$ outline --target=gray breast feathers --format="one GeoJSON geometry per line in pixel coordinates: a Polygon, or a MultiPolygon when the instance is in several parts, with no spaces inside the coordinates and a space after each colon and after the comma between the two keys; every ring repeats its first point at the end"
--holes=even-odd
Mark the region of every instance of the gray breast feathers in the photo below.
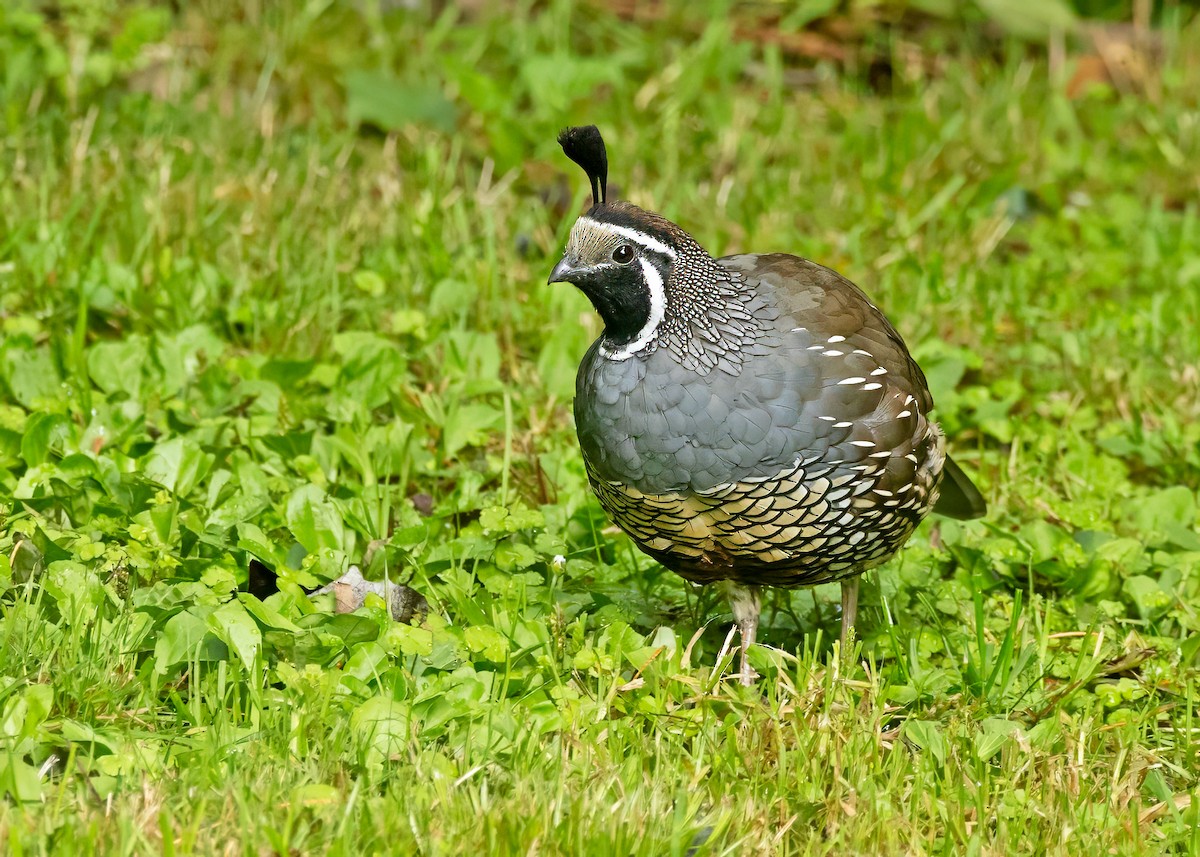
{"type": "Polygon", "coordinates": [[[581,365],[575,406],[577,426],[585,459],[595,480],[625,484],[644,492],[706,492],[730,482],[767,478],[802,464],[817,462],[848,467],[870,459],[882,466],[885,452],[902,459],[926,433],[924,380],[890,326],[881,332],[878,313],[857,289],[829,288],[844,281],[831,271],[789,256],[742,256],[721,260],[771,305],[774,333],[769,346],[752,345],[734,372],[721,369],[702,376],[680,365],[669,349],[659,349],[647,357],[621,361],[605,360],[594,346],[581,365]]]}

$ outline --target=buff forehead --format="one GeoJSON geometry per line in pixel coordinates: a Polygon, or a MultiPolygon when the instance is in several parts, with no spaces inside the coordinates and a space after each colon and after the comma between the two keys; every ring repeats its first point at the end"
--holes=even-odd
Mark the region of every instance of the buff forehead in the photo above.
{"type": "Polygon", "coordinates": [[[629,243],[673,261],[679,256],[676,249],[657,237],[632,226],[599,220],[586,215],[579,218],[573,226],[568,244],[568,250],[579,262],[599,263],[609,257],[614,249],[622,244],[629,243]]]}
{"type": "Polygon", "coordinates": [[[623,242],[622,237],[604,228],[594,220],[581,216],[572,227],[567,248],[569,254],[580,264],[596,264],[608,260],[617,246],[623,242]]]}

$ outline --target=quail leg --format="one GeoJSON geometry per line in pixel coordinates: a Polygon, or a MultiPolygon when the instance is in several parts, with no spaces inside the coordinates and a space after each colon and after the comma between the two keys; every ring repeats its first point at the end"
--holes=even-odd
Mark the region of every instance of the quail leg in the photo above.
{"type": "Polygon", "coordinates": [[[856,576],[841,580],[841,648],[844,657],[846,655],[851,640],[856,619],[858,600],[860,577],[856,576]]]}
{"type": "Polygon", "coordinates": [[[739,629],[740,641],[740,683],[745,686],[752,686],[758,675],[748,663],[748,650],[754,644],[760,615],[760,589],[756,586],[747,586],[731,582],[726,584],[726,593],[729,599],[734,617],[739,629]]]}

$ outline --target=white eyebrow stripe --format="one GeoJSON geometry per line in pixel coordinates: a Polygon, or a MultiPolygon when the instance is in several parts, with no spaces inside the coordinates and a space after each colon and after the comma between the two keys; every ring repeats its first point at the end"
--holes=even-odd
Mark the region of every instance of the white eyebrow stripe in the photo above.
{"type": "Polygon", "coordinates": [[[647,234],[631,228],[596,220],[588,217],[581,217],[580,220],[591,226],[611,233],[639,244],[645,248],[665,256],[673,260],[677,259],[677,254],[675,250],[659,240],[647,234]]]}

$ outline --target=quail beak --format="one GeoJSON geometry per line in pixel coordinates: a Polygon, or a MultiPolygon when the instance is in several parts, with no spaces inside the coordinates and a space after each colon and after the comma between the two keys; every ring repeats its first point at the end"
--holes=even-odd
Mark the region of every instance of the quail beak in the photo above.
{"type": "Polygon", "coordinates": [[[569,256],[564,256],[556,265],[549,276],[548,283],[565,282],[575,283],[582,272],[582,269],[576,267],[571,264],[571,260],[569,256]]]}

